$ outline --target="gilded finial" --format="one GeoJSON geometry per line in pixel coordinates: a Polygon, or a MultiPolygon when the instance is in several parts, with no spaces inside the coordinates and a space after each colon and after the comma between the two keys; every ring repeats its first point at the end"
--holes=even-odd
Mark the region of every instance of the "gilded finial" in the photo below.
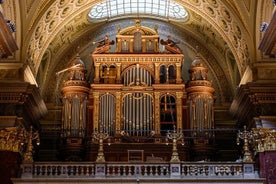
{"type": "Polygon", "coordinates": [[[80,56],[79,51],[80,53],[80,46],[77,46],[76,50],[77,54],[77,58],[78,57],[80,56]]]}
{"type": "Polygon", "coordinates": [[[155,25],[154,28],[155,32],[158,33],[158,25],[155,25]]]}
{"type": "Polygon", "coordinates": [[[118,25],[117,28],[117,29],[118,34],[121,30],[121,25],[118,25]]]}
{"type": "Polygon", "coordinates": [[[140,19],[136,19],[135,22],[136,26],[138,27],[142,26],[139,24],[141,23],[140,19]]]}
{"type": "Polygon", "coordinates": [[[199,54],[199,46],[197,44],[196,49],[196,56],[200,55],[199,54]]]}

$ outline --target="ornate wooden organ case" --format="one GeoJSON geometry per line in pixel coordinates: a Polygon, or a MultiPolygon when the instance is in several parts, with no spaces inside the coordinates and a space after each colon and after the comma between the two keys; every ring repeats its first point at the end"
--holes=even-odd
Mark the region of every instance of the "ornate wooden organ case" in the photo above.
{"type": "MultiPolygon", "coordinates": [[[[85,150],[84,145],[88,145],[92,151],[88,151],[89,160],[94,160],[95,153],[94,144],[90,144],[90,139],[98,133],[107,134],[110,142],[116,143],[118,149],[126,154],[130,144],[126,145],[123,150],[120,143],[154,143],[156,149],[155,153],[159,153],[160,147],[166,140],[168,131],[177,131],[184,134],[185,139],[189,138],[192,147],[186,147],[186,151],[193,147],[199,154],[212,151],[212,146],[208,147],[209,138],[213,136],[209,131],[214,129],[213,106],[213,94],[214,90],[211,82],[206,79],[208,70],[204,65],[204,61],[197,55],[190,69],[190,79],[185,86],[181,76],[184,57],[175,43],[168,37],[167,41],[160,39],[156,26],[154,29],[142,26],[138,20],[135,25],[122,29],[118,26],[118,32],[116,36],[116,42],[110,41],[107,36],[94,51],[91,56],[94,63],[94,80],[89,89],[85,76],[86,70],[82,61],[78,57],[73,61],[68,80],[62,90],[64,97],[62,133],[64,142],[64,150],[69,156],[78,153],[77,159],[81,157],[81,150],[85,150]],[[110,50],[111,45],[116,43],[114,52],[110,50]]],[[[153,153],[153,146],[140,144],[141,149],[147,149],[145,153],[153,153]]],[[[162,154],[167,149],[163,147],[162,154]]],[[[107,151],[112,154],[114,150],[107,151]]],[[[167,150],[169,155],[171,150],[167,150]]]]}
{"type": "Polygon", "coordinates": [[[179,129],[183,129],[183,107],[186,98],[185,87],[181,77],[181,69],[184,59],[184,54],[175,54],[168,51],[161,52],[159,48],[159,35],[156,28],[152,29],[147,27],[141,26],[138,20],[136,25],[122,29],[118,26],[118,32],[116,36],[116,52],[93,53],[92,57],[94,64],[94,83],[91,84],[90,99],[91,103],[89,109],[93,116],[90,117],[91,125],[90,130],[99,130],[104,132],[108,132],[110,136],[120,136],[125,135],[142,138],[154,135],[160,135],[164,133],[168,130],[172,130],[174,126],[179,129]]]}

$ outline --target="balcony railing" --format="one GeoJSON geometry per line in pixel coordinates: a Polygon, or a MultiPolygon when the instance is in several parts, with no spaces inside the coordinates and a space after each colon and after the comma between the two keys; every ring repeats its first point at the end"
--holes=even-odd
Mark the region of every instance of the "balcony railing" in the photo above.
{"type": "Polygon", "coordinates": [[[170,178],[174,177],[181,178],[235,178],[239,179],[246,178],[256,178],[253,163],[231,162],[183,162],[177,163],[163,162],[153,163],[141,162],[137,163],[133,162],[126,162],[122,163],[112,162],[99,163],[89,162],[36,162],[28,165],[23,165],[23,169],[22,178],[95,178],[99,177],[104,178],[119,178],[123,177],[132,178],[170,178]]]}

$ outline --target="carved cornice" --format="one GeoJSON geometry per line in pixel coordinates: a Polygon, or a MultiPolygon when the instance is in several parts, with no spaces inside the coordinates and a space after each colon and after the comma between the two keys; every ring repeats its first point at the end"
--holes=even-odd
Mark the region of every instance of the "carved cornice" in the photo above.
{"type": "Polygon", "coordinates": [[[128,63],[139,62],[144,64],[153,63],[161,63],[159,64],[165,63],[175,63],[180,62],[180,64],[183,60],[184,56],[183,54],[162,54],[158,55],[152,54],[109,54],[100,55],[102,54],[93,54],[92,57],[95,63],[114,63],[114,65],[118,62],[124,63],[128,63]]]}
{"type": "Polygon", "coordinates": [[[262,115],[266,115],[273,114],[274,108],[273,108],[276,104],[276,88],[275,84],[253,83],[247,83],[247,84],[240,86],[237,91],[236,95],[230,108],[230,111],[234,116],[240,123],[251,123],[253,119],[253,117],[256,117],[262,115]],[[267,108],[267,105],[272,107],[271,108],[267,108]]]}
{"type": "Polygon", "coordinates": [[[47,110],[46,106],[42,98],[41,97],[37,87],[28,83],[24,82],[14,82],[12,83],[0,82],[0,103],[4,105],[7,104],[7,105],[12,104],[17,104],[22,105],[23,109],[23,112],[27,114],[29,119],[30,119],[32,124],[37,124],[37,122],[40,118],[46,114],[47,110]]]}

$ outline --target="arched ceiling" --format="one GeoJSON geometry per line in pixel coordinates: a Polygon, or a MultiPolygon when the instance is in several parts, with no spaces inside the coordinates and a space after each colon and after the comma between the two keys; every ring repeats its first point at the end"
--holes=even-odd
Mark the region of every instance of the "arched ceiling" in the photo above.
{"type": "MultiPolygon", "coordinates": [[[[267,0],[261,0],[257,2],[254,0],[174,0],[185,7],[189,14],[189,19],[184,23],[160,20],[157,18],[140,16],[143,25],[151,27],[158,24],[158,31],[162,39],[170,34],[175,39],[180,41],[180,46],[185,56],[183,72],[183,78],[187,81],[187,71],[195,55],[195,48],[199,46],[199,52],[209,68],[209,75],[214,84],[218,103],[229,103],[234,95],[235,89],[245,71],[247,66],[251,64],[256,60],[257,50],[255,34],[257,21],[255,15],[258,7],[262,7],[264,11],[274,7],[263,7],[263,3],[267,0]]],[[[87,15],[93,5],[97,4],[101,0],[19,0],[6,0],[3,9],[7,9],[6,17],[9,17],[9,12],[14,12],[15,15],[10,14],[18,27],[18,32],[16,36],[21,48],[17,56],[20,61],[29,66],[37,80],[38,84],[45,99],[51,101],[55,90],[59,84],[55,75],[56,72],[67,67],[72,59],[79,53],[87,66],[89,74],[93,73],[90,55],[94,47],[93,41],[102,39],[105,34],[107,34],[114,38],[117,31],[116,27],[119,23],[123,28],[134,24],[134,20],[122,17],[112,21],[96,23],[88,22],[87,15]]]]}

